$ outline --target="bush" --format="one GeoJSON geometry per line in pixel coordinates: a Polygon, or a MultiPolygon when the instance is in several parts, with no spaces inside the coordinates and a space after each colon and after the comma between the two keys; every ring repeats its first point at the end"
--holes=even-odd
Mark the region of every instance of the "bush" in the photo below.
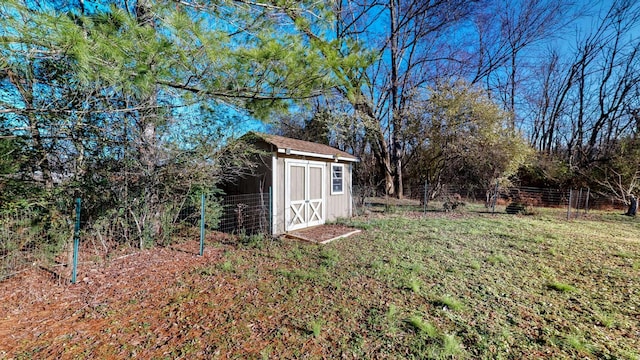
{"type": "Polygon", "coordinates": [[[511,202],[506,208],[506,209],[507,214],[511,214],[514,215],[519,214],[523,214],[521,215],[527,214],[527,210],[526,206],[522,203],[518,202],[511,202]]]}

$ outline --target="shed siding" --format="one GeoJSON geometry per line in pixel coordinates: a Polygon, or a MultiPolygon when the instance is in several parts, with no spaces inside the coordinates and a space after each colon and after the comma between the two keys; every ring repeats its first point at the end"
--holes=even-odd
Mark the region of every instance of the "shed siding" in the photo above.
{"type": "Polygon", "coordinates": [[[271,223],[271,230],[272,234],[278,234],[278,226],[279,222],[278,213],[282,207],[279,207],[277,202],[278,198],[283,191],[282,187],[279,184],[277,177],[279,167],[278,162],[278,157],[274,152],[271,157],[271,161],[272,163],[270,171],[271,183],[272,188],[271,211],[271,223]]]}
{"type": "Polygon", "coordinates": [[[273,187],[271,173],[271,156],[257,156],[256,161],[257,165],[255,169],[255,175],[240,176],[232,183],[223,184],[223,191],[228,195],[252,194],[263,193],[268,193],[269,187],[273,187]]]}
{"type": "MultiPolygon", "coordinates": [[[[344,168],[343,177],[344,175],[343,192],[340,194],[332,194],[330,190],[327,193],[327,216],[326,221],[333,221],[339,218],[351,217],[351,187],[352,181],[350,168],[352,164],[344,163],[344,168]]],[[[335,163],[327,163],[327,172],[329,175],[327,180],[327,187],[331,190],[332,181],[331,165],[335,163]]]]}

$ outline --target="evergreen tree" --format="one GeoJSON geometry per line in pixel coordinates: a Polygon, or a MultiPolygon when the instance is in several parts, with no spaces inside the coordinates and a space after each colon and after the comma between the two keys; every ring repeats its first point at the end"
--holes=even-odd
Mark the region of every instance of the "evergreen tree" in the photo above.
{"type": "Polygon", "coordinates": [[[114,209],[134,231],[122,230],[123,237],[136,233],[141,245],[161,234],[160,215],[195,188],[210,187],[229,172],[221,171],[222,164],[235,164],[248,158],[243,149],[223,150],[224,139],[234,134],[231,126],[241,116],[267,119],[270,114],[286,109],[293,100],[317,95],[327,84],[325,66],[297,35],[283,28],[277,18],[255,17],[256,7],[227,2],[201,4],[165,1],[107,2],[86,6],[80,4],[10,0],[0,4],[0,64],[0,112],[3,132],[23,139],[30,160],[25,175],[40,182],[48,195],[44,200],[54,202],[60,190],[89,199],[87,213],[103,217],[106,209],[114,209]]]}

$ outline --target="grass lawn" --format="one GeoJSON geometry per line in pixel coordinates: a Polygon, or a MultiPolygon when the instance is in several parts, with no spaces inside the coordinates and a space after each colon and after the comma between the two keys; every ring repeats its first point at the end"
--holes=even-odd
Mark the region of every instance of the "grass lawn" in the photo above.
{"type": "Polygon", "coordinates": [[[561,210],[546,210],[531,216],[481,214],[464,212],[422,214],[397,212],[354,219],[348,223],[364,230],[361,234],[320,246],[291,240],[250,241],[245,244],[210,244],[207,251],[220,251],[219,261],[196,264],[156,294],[131,295],[131,301],[114,303],[104,300],[101,308],[87,307],[74,322],[94,321],[94,325],[64,338],[41,337],[20,342],[15,357],[38,357],[39,351],[63,357],[118,357],[137,356],[153,358],[412,358],[475,359],[570,358],[639,359],[640,351],[640,221],[615,214],[591,214],[588,219],[566,221],[561,210]],[[111,342],[94,340],[109,337],[111,342]]]}

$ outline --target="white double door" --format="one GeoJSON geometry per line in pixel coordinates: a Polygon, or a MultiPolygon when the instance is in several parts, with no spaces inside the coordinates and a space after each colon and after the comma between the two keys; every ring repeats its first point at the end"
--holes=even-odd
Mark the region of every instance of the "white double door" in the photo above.
{"type": "Polygon", "coordinates": [[[324,224],[325,220],[325,175],[326,163],[320,162],[286,159],[285,162],[285,211],[286,231],[294,230],[316,225],[324,224]]]}

